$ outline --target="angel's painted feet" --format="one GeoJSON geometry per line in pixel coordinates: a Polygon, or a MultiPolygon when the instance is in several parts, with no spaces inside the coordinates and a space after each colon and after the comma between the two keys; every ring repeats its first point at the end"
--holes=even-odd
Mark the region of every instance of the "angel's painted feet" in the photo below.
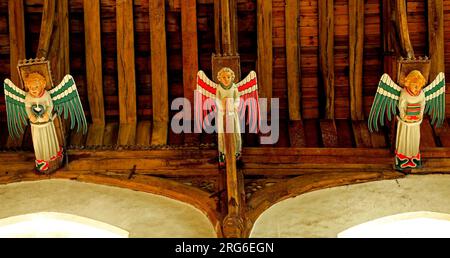
{"type": "Polygon", "coordinates": [[[396,152],[395,161],[395,169],[401,171],[409,170],[417,168],[421,168],[422,166],[421,154],[419,152],[417,155],[409,157],[400,153],[396,152]]]}
{"type": "Polygon", "coordinates": [[[59,150],[54,156],[52,156],[50,160],[35,160],[35,171],[39,174],[50,174],[54,172],[59,169],[62,165],[64,157],[64,150],[61,146],[59,150]]]}

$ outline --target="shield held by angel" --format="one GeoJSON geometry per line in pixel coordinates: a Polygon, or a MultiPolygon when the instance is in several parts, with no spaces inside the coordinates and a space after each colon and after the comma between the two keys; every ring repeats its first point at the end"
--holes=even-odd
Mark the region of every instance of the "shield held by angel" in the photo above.
{"type": "Polygon", "coordinates": [[[432,125],[441,126],[445,119],[445,77],[443,72],[439,73],[433,81],[429,85],[425,87],[427,81],[421,71],[417,70],[411,70],[405,77],[401,86],[395,83],[387,73],[381,77],[369,116],[368,125],[370,131],[378,131],[380,125],[383,126],[386,118],[390,121],[396,116],[398,121],[397,126],[395,157],[395,169],[400,170],[418,168],[422,166],[420,150],[419,148],[420,142],[420,126],[423,120],[424,113],[430,115],[432,125]]]}
{"type": "Polygon", "coordinates": [[[54,87],[51,75],[50,66],[49,62],[44,59],[31,59],[20,62],[18,66],[19,76],[23,85],[23,91],[7,78],[4,82],[4,88],[6,105],[8,129],[11,137],[20,137],[24,132],[24,128],[30,121],[33,145],[35,153],[35,167],[37,172],[47,174],[56,170],[61,167],[63,158],[63,143],[58,138],[58,132],[54,122],[57,116],[63,116],[66,120],[70,115],[70,128],[73,129],[77,123],[77,129],[85,134],[87,131],[87,123],[75,82],[71,75],[66,75],[60,84],[54,87]]]}
{"type": "Polygon", "coordinates": [[[257,133],[260,126],[260,111],[259,106],[257,76],[254,71],[250,72],[248,76],[238,83],[234,83],[235,79],[235,74],[230,68],[226,67],[220,70],[217,74],[217,81],[220,83],[215,83],[207,77],[203,71],[199,71],[197,75],[197,86],[195,92],[195,120],[196,132],[199,132],[207,126],[211,126],[212,118],[216,118],[215,129],[218,134],[219,165],[223,167],[226,158],[225,151],[226,144],[225,137],[225,133],[232,133],[235,150],[236,159],[239,160],[242,148],[241,134],[245,128],[244,123],[246,120],[251,133],[257,133]]]}

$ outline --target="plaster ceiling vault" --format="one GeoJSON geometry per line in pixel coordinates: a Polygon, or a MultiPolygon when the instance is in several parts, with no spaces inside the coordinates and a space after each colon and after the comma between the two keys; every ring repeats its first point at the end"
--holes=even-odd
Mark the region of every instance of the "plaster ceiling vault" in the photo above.
{"type": "Polygon", "coordinates": [[[426,176],[412,176],[400,179],[380,181],[346,186],[342,186],[311,192],[286,200],[274,205],[262,214],[254,224],[250,237],[322,237],[333,238],[343,231],[360,224],[384,217],[403,213],[424,211],[450,214],[450,175],[428,175],[426,176]]]}
{"type": "MultiPolygon", "coordinates": [[[[450,214],[450,175],[426,175],[424,176],[412,176],[400,179],[373,182],[336,187],[314,191],[277,203],[262,213],[253,226],[250,237],[337,237],[339,233],[358,225],[385,217],[405,213],[416,212],[423,215],[427,212],[450,214]]],[[[113,187],[55,179],[42,181],[16,183],[0,186],[0,219],[26,214],[44,212],[59,212],[93,219],[127,231],[130,237],[216,237],[214,227],[203,213],[187,204],[160,196],[113,187]]]]}
{"type": "Polygon", "coordinates": [[[214,229],[208,219],[202,212],[187,204],[157,195],[113,187],[62,180],[48,180],[44,181],[15,183],[0,186],[0,219],[20,215],[39,212],[57,212],[75,215],[106,223],[129,232],[129,237],[176,237],[183,238],[212,237],[216,236],[214,229]]]}

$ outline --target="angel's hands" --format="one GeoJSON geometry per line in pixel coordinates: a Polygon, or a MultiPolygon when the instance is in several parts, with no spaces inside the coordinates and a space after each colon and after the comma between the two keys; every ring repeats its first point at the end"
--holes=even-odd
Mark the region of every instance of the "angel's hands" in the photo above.
{"type": "Polygon", "coordinates": [[[46,112],[43,116],[43,120],[46,122],[49,121],[49,114],[47,113],[46,112]]]}
{"type": "Polygon", "coordinates": [[[28,117],[30,118],[29,119],[31,123],[36,123],[37,119],[36,116],[32,115],[28,117]]]}

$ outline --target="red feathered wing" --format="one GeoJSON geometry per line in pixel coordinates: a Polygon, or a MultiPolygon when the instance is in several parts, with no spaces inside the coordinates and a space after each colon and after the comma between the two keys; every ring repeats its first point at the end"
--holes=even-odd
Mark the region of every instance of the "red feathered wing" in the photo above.
{"type": "MultiPolygon", "coordinates": [[[[202,70],[197,73],[197,85],[194,98],[195,100],[194,112],[195,120],[196,131],[200,132],[203,125],[204,117],[206,117],[210,111],[212,111],[216,109],[215,103],[215,99],[217,87],[217,84],[210,80],[202,70]]],[[[209,121],[206,122],[209,124],[209,121]]]]}
{"type": "Polygon", "coordinates": [[[258,92],[257,77],[255,72],[251,71],[249,75],[235,86],[238,88],[240,98],[239,109],[240,120],[242,121],[245,117],[246,110],[248,110],[247,124],[250,124],[250,132],[258,132],[260,125],[260,112],[258,92]]]}

